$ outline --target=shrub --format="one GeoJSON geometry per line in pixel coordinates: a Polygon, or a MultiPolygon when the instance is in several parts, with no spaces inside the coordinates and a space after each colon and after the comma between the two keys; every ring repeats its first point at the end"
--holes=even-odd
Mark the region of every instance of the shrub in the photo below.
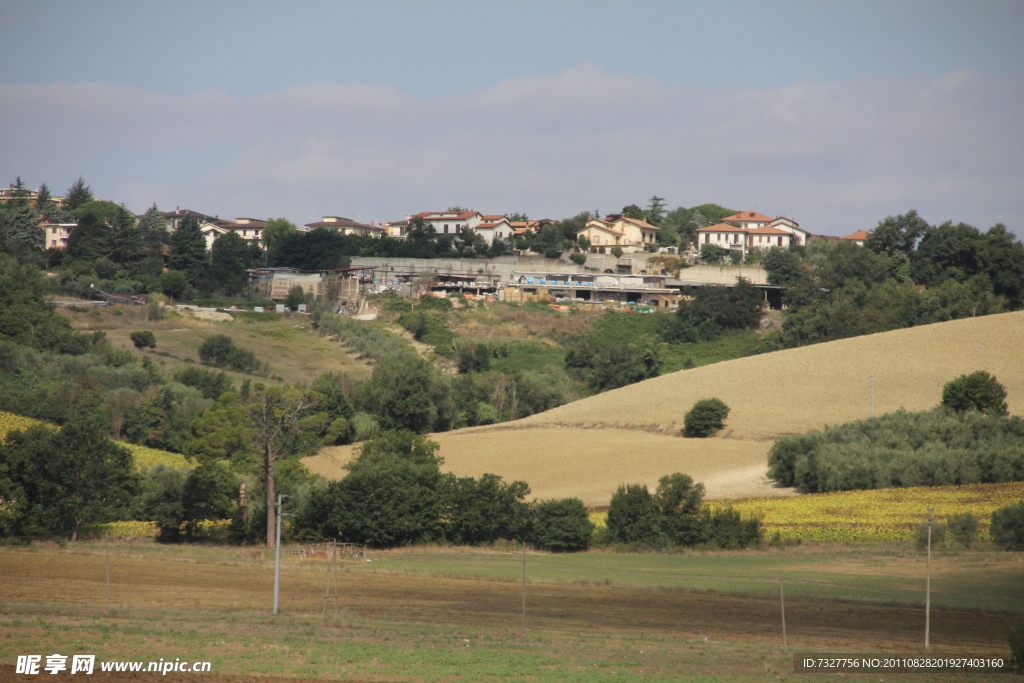
{"type": "Polygon", "coordinates": [[[687,437],[706,438],[724,427],[724,421],[730,410],[722,401],[716,398],[698,401],[684,417],[685,434],[687,437]]]}
{"type": "Polygon", "coordinates": [[[156,348],[156,342],[155,337],[152,331],[137,331],[130,334],[130,338],[136,348],[156,348]]]}
{"type": "Polygon", "coordinates": [[[971,411],[992,415],[1007,415],[1006,389],[997,381],[995,377],[984,371],[977,371],[969,375],[963,375],[951,381],[944,385],[942,395],[942,404],[959,413],[971,411]]]}
{"type": "Polygon", "coordinates": [[[199,348],[200,359],[203,364],[215,367],[231,369],[242,372],[253,372],[260,366],[254,352],[236,347],[232,339],[226,335],[216,335],[203,342],[199,348]]]}
{"type": "Polygon", "coordinates": [[[610,253],[617,258],[621,258],[623,254],[622,247],[616,246],[611,249],[610,253]]]}
{"type": "Polygon", "coordinates": [[[949,516],[946,523],[948,533],[956,541],[967,548],[977,539],[979,528],[979,521],[974,515],[969,512],[957,514],[949,516]]]}
{"type": "Polygon", "coordinates": [[[569,257],[572,262],[577,265],[584,265],[587,259],[587,255],[582,253],[572,253],[569,257]]]}
{"type": "Polygon", "coordinates": [[[1024,500],[1005,506],[996,510],[991,514],[990,535],[994,544],[1004,550],[1019,551],[1024,550],[1024,500]]]}
{"type": "Polygon", "coordinates": [[[147,304],[147,316],[150,321],[155,321],[164,320],[167,316],[166,310],[160,301],[152,300],[147,304]]]}
{"type": "Polygon", "coordinates": [[[607,519],[609,540],[623,544],[656,546],[665,544],[662,534],[662,516],[656,501],[645,485],[636,484],[632,485],[619,486],[610,503],[607,519]]]}
{"type": "Polygon", "coordinates": [[[306,303],[306,296],[302,286],[296,285],[289,289],[284,304],[289,310],[298,310],[298,306],[301,304],[306,303]]]}
{"type": "Polygon", "coordinates": [[[204,399],[217,400],[224,392],[233,390],[233,383],[229,375],[223,372],[215,372],[197,368],[187,368],[174,374],[175,381],[187,386],[193,387],[199,390],[204,399]]]}
{"type": "Polygon", "coordinates": [[[741,549],[759,544],[762,537],[762,532],[760,520],[753,516],[745,518],[737,511],[731,507],[711,509],[705,509],[702,521],[704,542],[724,549],[741,549]]]}
{"type": "MultiPolygon", "coordinates": [[[[928,522],[922,522],[915,530],[915,547],[920,551],[926,550],[928,546],[928,530],[929,526],[928,522]]],[[[947,529],[945,524],[932,522],[931,527],[931,544],[933,548],[944,543],[947,529]]]]}
{"type": "Polygon", "coordinates": [[[587,550],[590,545],[595,527],[589,519],[587,509],[579,498],[567,498],[565,499],[545,501],[536,506],[533,532],[534,546],[539,549],[555,552],[573,552],[587,550]]]}

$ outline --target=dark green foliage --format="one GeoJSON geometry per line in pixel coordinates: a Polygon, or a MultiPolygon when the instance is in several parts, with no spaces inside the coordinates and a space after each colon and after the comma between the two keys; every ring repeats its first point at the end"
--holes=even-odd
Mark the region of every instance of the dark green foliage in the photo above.
{"type": "Polygon", "coordinates": [[[82,177],[80,176],[65,193],[65,197],[64,208],[68,211],[74,211],[84,204],[93,200],[93,195],[90,187],[86,185],[82,177]]]}
{"type": "Polygon", "coordinates": [[[582,501],[577,498],[543,501],[534,507],[533,546],[539,549],[555,552],[575,552],[587,550],[592,542],[594,526],[582,501]]]}
{"type": "Polygon", "coordinates": [[[156,348],[156,341],[155,336],[152,331],[137,331],[130,334],[130,339],[136,348],[156,348]]]}
{"type": "Polygon", "coordinates": [[[94,262],[101,257],[110,254],[112,236],[110,227],[95,213],[88,213],[79,219],[78,224],[69,237],[66,252],[67,258],[88,262],[94,262]]]}
{"type": "Polygon", "coordinates": [[[920,218],[916,211],[912,210],[903,215],[890,216],[879,222],[875,229],[871,231],[871,238],[865,243],[865,247],[876,254],[892,257],[897,256],[909,257],[913,253],[918,241],[930,228],[927,222],[920,218]]]}
{"type": "Polygon", "coordinates": [[[367,402],[386,429],[411,431],[418,433],[445,430],[449,414],[448,387],[432,364],[417,357],[405,356],[384,358],[375,365],[371,381],[367,387],[367,402]]]}
{"type": "Polygon", "coordinates": [[[1024,673],[1024,626],[1010,627],[1010,629],[1007,642],[1011,655],[1008,665],[1010,669],[1019,673],[1024,673]]]}
{"type": "Polygon", "coordinates": [[[700,516],[705,488],[703,484],[694,482],[689,475],[675,473],[661,478],[654,497],[661,516],[661,530],[670,544],[682,546],[691,546],[702,542],[704,536],[702,520],[700,516]]]}
{"type": "Polygon", "coordinates": [[[202,535],[200,523],[206,520],[217,520],[231,518],[236,510],[239,487],[239,479],[223,464],[210,462],[201,464],[191,471],[184,471],[162,466],[156,466],[148,472],[141,494],[136,502],[136,517],[157,522],[159,543],[171,543],[199,540],[202,535]]]}
{"type": "Polygon", "coordinates": [[[996,509],[991,515],[989,532],[993,542],[996,546],[1004,550],[1015,551],[1024,551],[1024,500],[996,509]]]}
{"type": "Polygon", "coordinates": [[[774,247],[767,251],[762,258],[762,267],[768,272],[768,283],[772,285],[791,286],[807,276],[801,259],[795,252],[774,247]]]}
{"type": "Polygon", "coordinates": [[[724,428],[724,422],[728,415],[730,409],[720,400],[716,398],[698,400],[684,418],[684,432],[687,437],[705,438],[724,428]]]}
{"type": "Polygon", "coordinates": [[[139,484],[130,452],[107,438],[105,424],[90,416],[83,416],[57,431],[40,425],[24,431],[12,431],[7,436],[6,443],[0,444],[0,475],[5,469],[7,479],[18,491],[17,517],[13,524],[16,534],[25,538],[70,538],[76,541],[79,530],[85,525],[110,521],[126,513],[139,484]]]}
{"type": "Polygon", "coordinates": [[[761,291],[744,278],[737,278],[736,287],[708,286],[694,288],[691,300],[681,303],[678,313],[679,324],[685,328],[695,329],[707,324],[726,329],[756,329],[760,324],[762,301],[761,291]]]}
{"type": "Polygon", "coordinates": [[[202,363],[210,366],[235,370],[241,372],[253,372],[259,368],[259,363],[252,351],[247,350],[236,347],[232,339],[226,335],[214,335],[203,342],[200,346],[198,352],[202,363]]]}
{"type": "Polygon", "coordinates": [[[593,388],[599,391],[611,390],[659,375],[662,364],[662,355],[664,344],[654,335],[646,334],[635,337],[632,341],[626,342],[603,340],[594,340],[602,346],[595,348],[585,341],[581,342],[565,354],[565,366],[572,376],[585,382],[593,388]]]}
{"type": "Polygon", "coordinates": [[[577,265],[581,265],[585,264],[587,259],[587,255],[583,253],[572,253],[569,258],[573,263],[577,265]]]}
{"type": "Polygon", "coordinates": [[[530,505],[523,500],[531,492],[528,484],[519,480],[506,485],[498,475],[484,474],[479,480],[469,477],[462,478],[446,477],[443,494],[447,511],[445,515],[448,521],[445,530],[445,537],[449,542],[461,545],[476,545],[493,542],[502,539],[514,539],[523,540],[527,535],[530,519],[530,505]]]}
{"type": "Polygon", "coordinates": [[[174,380],[184,385],[197,388],[205,399],[217,400],[223,393],[233,390],[233,383],[231,377],[224,372],[215,372],[196,367],[190,367],[175,373],[174,380]]]}
{"type": "Polygon", "coordinates": [[[193,282],[198,281],[203,275],[208,263],[206,241],[200,230],[200,225],[194,217],[189,216],[182,220],[176,230],[170,237],[171,254],[168,258],[168,265],[171,270],[180,271],[193,282]]]}
{"type": "Polygon", "coordinates": [[[211,250],[211,261],[208,276],[225,295],[236,296],[242,293],[248,285],[247,269],[262,263],[261,252],[256,242],[245,240],[235,232],[230,232],[216,239],[211,250]]]}
{"type": "Polygon", "coordinates": [[[163,543],[178,543],[182,541],[181,527],[184,520],[184,513],[182,503],[182,489],[187,475],[185,471],[172,468],[162,465],[157,465],[148,472],[144,479],[141,492],[134,502],[135,518],[156,522],[158,531],[157,541],[163,543]]]}
{"type": "Polygon", "coordinates": [[[481,343],[464,343],[456,345],[456,362],[457,368],[460,374],[464,374],[484,372],[490,369],[490,363],[492,355],[491,350],[487,344],[481,343]]]}
{"type": "Polygon", "coordinates": [[[645,485],[636,484],[620,486],[612,497],[608,511],[607,524],[609,538],[615,542],[630,545],[663,545],[661,520],[662,516],[657,503],[645,485]]]}
{"type": "Polygon", "coordinates": [[[1005,388],[997,381],[995,377],[984,371],[979,370],[969,375],[963,375],[945,384],[942,393],[942,404],[947,407],[959,413],[971,411],[992,415],[1006,415],[1008,411],[1005,388]]]}
{"type": "MultiPolygon", "coordinates": [[[[920,551],[924,551],[928,548],[929,528],[929,522],[923,522],[916,527],[915,531],[914,540],[916,549],[920,551]]],[[[931,544],[932,548],[942,545],[945,541],[947,527],[945,524],[932,522],[931,526],[931,544]]]]}
{"type": "Polygon", "coordinates": [[[977,540],[979,529],[979,521],[974,515],[969,512],[962,513],[951,515],[947,518],[946,523],[947,530],[950,536],[958,543],[969,549],[972,544],[977,540]]]}
{"type": "Polygon", "coordinates": [[[724,259],[729,256],[730,250],[711,243],[703,243],[700,248],[700,259],[706,263],[713,264],[719,263],[724,259]]]}
{"type": "Polygon", "coordinates": [[[290,288],[284,304],[287,308],[294,311],[297,310],[300,304],[306,303],[306,296],[303,287],[299,285],[297,285],[290,288]]]}
{"type": "Polygon", "coordinates": [[[909,486],[929,486],[1024,481],[1024,451],[1019,447],[1024,435],[1024,419],[975,413],[957,414],[944,409],[913,413],[899,411],[882,416],[778,439],[769,452],[769,477],[784,486],[795,486],[806,492],[819,492],[909,486]]]}
{"type": "Polygon", "coordinates": [[[760,520],[755,517],[743,518],[739,512],[730,507],[711,510],[706,508],[702,511],[701,524],[703,531],[703,542],[723,549],[741,549],[758,545],[762,538],[762,532],[760,520]]]}
{"type": "Polygon", "coordinates": [[[176,270],[169,270],[161,274],[159,278],[159,284],[160,290],[171,299],[180,299],[185,292],[188,286],[188,276],[184,272],[176,270]]]}
{"type": "Polygon", "coordinates": [[[69,319],[58,314],[55,309],[47,300],[46,284],[40,271],[29,265],[17,265],[12,261],[2,261],[0,265],[0,341],[11,341],[22,346],[68,354],[82,354],[89,350],[91,343],[89,335],[73,332],[69,319]]]}

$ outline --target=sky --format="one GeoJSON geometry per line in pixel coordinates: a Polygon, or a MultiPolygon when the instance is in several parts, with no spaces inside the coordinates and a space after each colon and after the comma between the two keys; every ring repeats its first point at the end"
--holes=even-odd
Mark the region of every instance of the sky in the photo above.
{"type": "Polygon", "coordinates": [[[223,217],[286,218],[300,225],[334,214],[364,222],[393,220],[459,205],[489,214],[523,212],[534,218],[565,218],[584,210],[606,214],[657,195],[671,208],[709,203],[793,218],[811,233],[844,235],[915,208],[928,222],[961,221],[985,229],[999,222],[1024,236],[1024,2],[720,0],[704,2],[606,1],[347,2],[2,0],[0,9],[0,173],[61,193],[81,175],[98,197],[123,202],[132,210],[187,208],[223,217]]]}

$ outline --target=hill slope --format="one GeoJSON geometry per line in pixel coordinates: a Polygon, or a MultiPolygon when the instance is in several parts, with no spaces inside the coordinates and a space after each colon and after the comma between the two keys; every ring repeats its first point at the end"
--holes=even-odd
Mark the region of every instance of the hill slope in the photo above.
{"type": "MultiPolygon", "coordinates": [[[[507,479],[524,479],[539,498],[579,496],[589,505],[606,505],[618,483],[637,482],[654,486],[660,476],[678,470],[706,483],[709,499],[786,494],[787,490],[773,488],[764,479],[767,451],[776,437],[870,416],[869,374],[875,376],[875,414],[901,409],[922,410],[938,404],[944,382],[980,368],[979,340],[984,340],[984,367],[1006,386],[1011,414],[1024,415],[1024,311],[899,330],[733,360],[669,374],[572,403],[511,423],[431,435],[440,445],[446,469],[461,475],[499,474],[507,479]],[[678,438],[684,414],[696,400],[717,396],[732,408],[725,430],[716,439],[702,440],[678,438]]],[[[344,476],[339,465],[351,459],[351,446],[331,448],[305,461],[311,469],[327,476],[344,476]]]]}

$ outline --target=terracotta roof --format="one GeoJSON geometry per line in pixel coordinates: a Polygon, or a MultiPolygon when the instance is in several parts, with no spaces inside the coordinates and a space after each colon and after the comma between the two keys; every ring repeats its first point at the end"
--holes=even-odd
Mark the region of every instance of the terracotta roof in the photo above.
{"type": "Polygon", "coordinates": [[[722,222],[730,221],[749,222],[771,222],[774,218],[755,212],[742,212],[722,218],[722,222]]]}
{"type": "Polygon", "coordinates": [[[859,241],[868,239],[872,236],[869,233],[863,230],[858,230],[851,234],[846,236],[841,237],[838,239],[851,240],[855,240],[859,241]]]}
{"type": "Polygon", "coordinates": [[[747,234],[762,235],[792,235],[789,232],[768,226],[759,226],[761,227],[750,229],[746,229],[747,234]]]}
{"type": "Polygon", "coordinates": [[[723,222],[715,225],[697,229],[696,232],[729,232],[746,233],[748,230],[724,224],[723,222]]]}
{"type": "Polygon", "coordinates": [[[321,221],[305,224],[305,226],[310,228],[333,227],[345,228],[366,229],[375,229],[380,230],[383,228],[359,223],[348,218],[332,217],[337,219],[332,221],[321,221]]]}
{"type": "Polygon", "coordinates": [[[492,222],[488,223],[481,223],[476,226],[476,229],[485,228],[493,228],[497,226],[497,222],[492,222]]]}
{"type": "Polygon", "coordinates": [[[482,215],[483,219],[487,221],[499,221],[506,217],[503,215],[482,215]]]}
{"type": "Polygon", "coordinates": [[[637,219],[629,218],[624,216],[620,219],[627,221],[636,225],[644,229],[657,230],[661,229],[656,226],[652,225],[641,219],[637,219]]]}

